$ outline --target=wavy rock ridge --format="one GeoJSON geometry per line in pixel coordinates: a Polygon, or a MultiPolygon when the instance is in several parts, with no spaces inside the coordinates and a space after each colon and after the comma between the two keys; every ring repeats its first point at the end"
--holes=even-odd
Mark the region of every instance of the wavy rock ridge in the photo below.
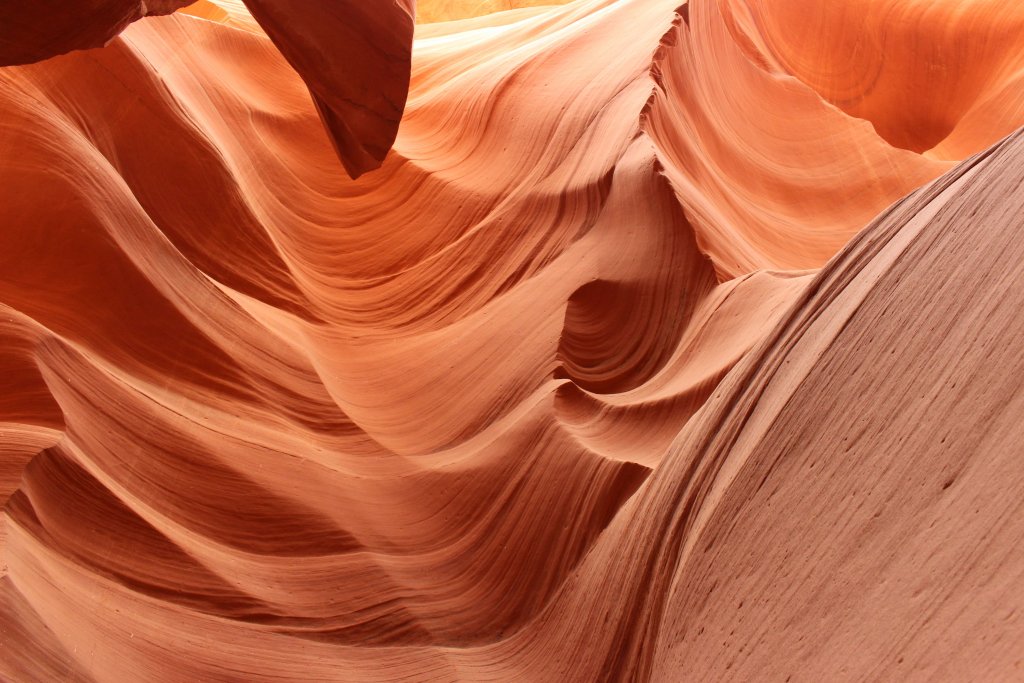
{"type": "MultiPolygon", "coordinates": [[[[487,14],[475,3],[420,0],[420,23],[412,47],[412,3],[334,4],[218,0],[132,24],[103,47],[0,70],[0,676],[14,681],[232,681],[1013,679],[1022,674],[1021,437],[1020,218],[1024,213],[1024,116],[1019,99],[1021,9],[1003,2],[923,3],[906,0],[810,3],[738,0],[587,0],[487,14]]],[[[21,31],[16,40],[57,53],[44,39],[21,31]]]]}

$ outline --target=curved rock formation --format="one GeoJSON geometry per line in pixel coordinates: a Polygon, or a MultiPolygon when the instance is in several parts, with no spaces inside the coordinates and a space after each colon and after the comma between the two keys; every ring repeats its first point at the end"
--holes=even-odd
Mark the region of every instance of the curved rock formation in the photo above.
{"type": "MultiPolygon", "coordinates": [[[[258,32],[262,29],[306,83],[334,148],[351,178],[379,167],[394,141],[408,92],[415,0],[373,3],[362,0],[334,0],[322,3],[281,0],[222,0],[216,4],[203,0],[190,10],[190,14],[258,32]]],[[[48,0],[30,3],[16,0],[0,6],[0,66],[28,64],[68,52],[105,45],[133,22],[145,16],[168,14],[192,2],[183,0],[93,0],[67,7],[67,3],[48,0]]]]}
{"type": "Polygon", "coordinates": [[[126,28],[131,23],[146,16],[168,14],[190,3],[189,0],[80,0],[70,3],[65,0],[9,0],[0,5],[0,66],[28,64],[72,51],[102,46],[126,28]]]}
{"type": "Polygon", "coordinates": [[[804,2],[797,0],[726,0],[723,4],[733,32],[750,38],[738,41],[777,71],[792,74],[849,114],[870,121],[879,134],[894,145],[946,159],[957,159],[994,143],[1014,130],[1024,101],[1024,54],[1020,49],[1020,36],[1024,28],[1024,6],[1014,3],[973,0],[950,3],[907,2],[898,0],[858,0],[851,2],[804,2]]]}
{"type": "Polygon", "coordinates": [[[993,38],[970,60],[920,75],[877,23],[887,10],[907,12],[954,47],[1017,16],[978,2],[938,15],[909,0],[847,2],[866,18],[840,32],[837,10],[814,6],[812,24],[864,48],[848,69],[874,64],[926,92],[971,83],[942,138],[918,126],[934,105],[898,111],[880,90],[851,105],[840,54],[792,29],[794,3],[719,0],[590,0],[475,16],[468,3],[422,3],[441,22],[419,25],[411,53],[411,4],[250,2],[216,0],[133,25],[106,46],[0,71],[0,678],[17,681],[812,680],[840,678],[1013,679],[1022,667],[1021,442],[1021,220],[1024,210],[1024,135],[1010,132],[1024,122],[1011,85],[1021,39],[993,38]]]}
{"type": "Polygon", "coordinates": [[[352,178],[379,167],[395,139],[408,92],[415,7],[415,0],[394,0],[385,3],[362,0],[333,0],[329,2],[309,2],[305,0],[245,0],[248,10],[287,60],[303,78],[310,90],[314,103],[338,155],[352,178]]]}

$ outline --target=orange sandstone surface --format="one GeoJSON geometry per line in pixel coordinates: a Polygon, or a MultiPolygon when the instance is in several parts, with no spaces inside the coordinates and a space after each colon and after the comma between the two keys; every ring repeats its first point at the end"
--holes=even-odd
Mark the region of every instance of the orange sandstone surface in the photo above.
{"type": "Polygon", "coordinates": [[[560,2],[473,0],[204,0],[174,13],[179,2],[11,2],[0,5],[0,274],[0,677],[12,681],[619,681],[1024,680],[1024,131],[1024,6],[1011,0],[596,0],[560,2]]]}

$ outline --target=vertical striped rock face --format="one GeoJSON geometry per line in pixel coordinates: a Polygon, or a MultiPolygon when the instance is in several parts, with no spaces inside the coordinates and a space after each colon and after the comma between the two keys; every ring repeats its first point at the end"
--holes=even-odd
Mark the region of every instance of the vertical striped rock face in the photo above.
{"type": "Polygon", "coordinates": [[[0,679],[13,682],[634,681],[1024,680],[1024,66],[1024,3],[1004,0],[586,0],[544,5],[522,0],[204,0],[174,13],[180,2],[0,2],[0,214],[0,679]]]}

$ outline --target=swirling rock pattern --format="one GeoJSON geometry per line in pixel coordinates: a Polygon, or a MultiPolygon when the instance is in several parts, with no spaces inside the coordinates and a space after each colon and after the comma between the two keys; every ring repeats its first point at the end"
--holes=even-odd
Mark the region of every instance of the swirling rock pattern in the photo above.
{"type": "Polygon", "coordinates": [[[0,71],[0,677],[16,681],[221,681],[1014,679],[1023,675],[1024,606],[1022,404],[1024,141],[1016,80],[1021,12],[1007,2],[921,3],[911,0],[811,3],[728,0],[589,0],[473,16],[498,7],[424,0],[412,50],[412,3],[216,2],[132,24],[106,46],[0,71]],[[928,31],[941,35],[925,69],[913,58],[928,31]],[[908,111],[894,94],[912,86],[925,95],[908,111]],[[811,41],[794,17],[802,7],[819,34],[811,41]]]}

